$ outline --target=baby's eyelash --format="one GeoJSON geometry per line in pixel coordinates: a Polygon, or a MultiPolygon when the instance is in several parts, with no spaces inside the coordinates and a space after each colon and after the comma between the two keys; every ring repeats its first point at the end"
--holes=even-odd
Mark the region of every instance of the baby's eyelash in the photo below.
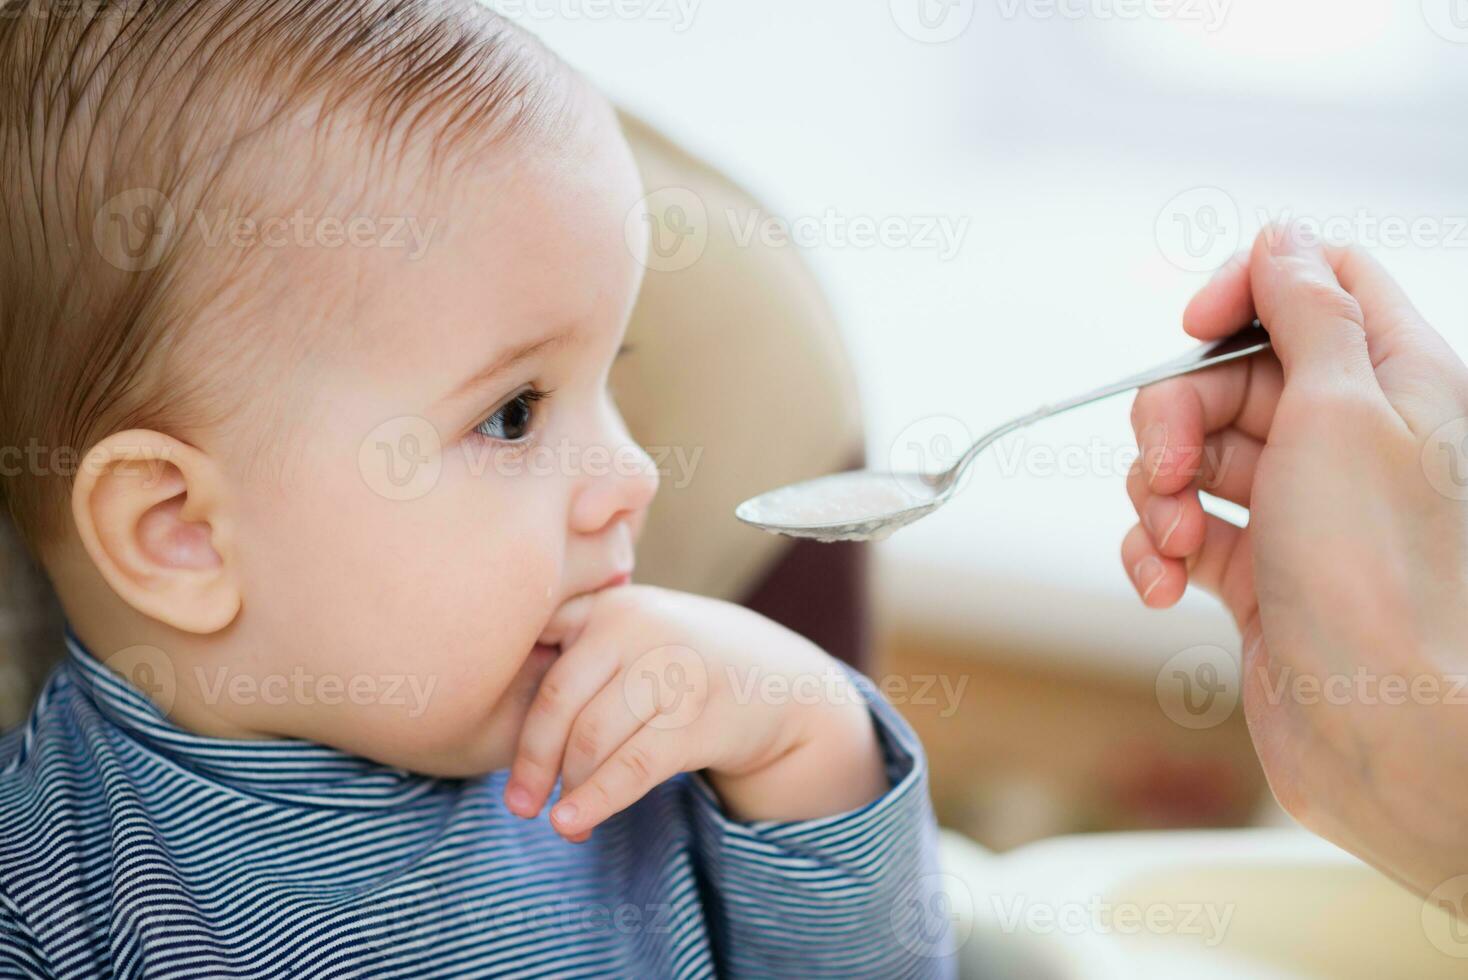
{"type": "Polygon", "coordinates": [[[476,425],[472,432],[481,437],[510,444],[522,442],[528,438],[536,418],[535,405],[548,399],[554,392],[536,388],[532,386],[517,393],[502,404],[476,425]]]}

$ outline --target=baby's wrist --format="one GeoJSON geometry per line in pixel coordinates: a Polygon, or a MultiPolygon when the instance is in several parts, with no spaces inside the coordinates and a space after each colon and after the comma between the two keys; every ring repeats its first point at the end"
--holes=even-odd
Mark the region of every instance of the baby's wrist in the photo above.
{"type": "Polygon", "coordinates": [[[730,816],[741,821],[768,820],[796,821],[831,816],[858,808],[880,797],[890,788],[875,726],[869,708],[861,701],[793,705],[789,721],[797,729],[791,748],[757,769],[736,773],[706,770],[706,775],[730,816]]]}

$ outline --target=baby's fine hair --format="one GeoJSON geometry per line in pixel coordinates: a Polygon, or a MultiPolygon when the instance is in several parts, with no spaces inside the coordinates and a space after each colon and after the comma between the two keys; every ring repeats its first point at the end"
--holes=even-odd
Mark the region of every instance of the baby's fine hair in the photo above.
{"type": "Polygon", "coordinates": [[[570,116],[566,69],[531,36],[472,0],[0,0],[0,503],[15,525],[0,530],[0,664],[32,610],[3,607],[32,593],[16,584],[17,556],[2,551],[22,542],[35,558],[67,520],[71,479],[89,447],[112,432],[144,427],[182,438],[233,410],[225,391],[249,400],[252,364],[244,341],[264,324],[217,326],[269,293],[278,268],[243,249],[206,248],[193,216],[227,211],[232,219],[288,213],[290,193],[311,190],[347,207],[404,170],[424,182],[475,153],[555,137],[570,116]],[[352,167],[325,171],[321,158],[345,152],[352,167]],[[355,175],[343,185],[315,186],[344,172],[355,175]]]}
{"type": "Polygon", "coordinates": [[[226,207],[231,213],[285,214],[292,202],[266,193],[309,181],[316,157],[341,152],[344,139],[357,155],[361,186],[330,188],[335,196],[363,196],[407,160],[428,179],[457,149],[486,148],[553,132],[562,114],[565,85],[552,83],[559,65],[533,38],[472,0],[0,0],[0,380],[0,491],[24,539],[35,549],[64,512],[67,476],[88,446],[111,431],[148,427],[180,437],[221,409],[203,388],[223,385],[229,358],[211,358],[214,369],[171,372],[183,334],[203,328],[206,301],[218,309],[239,269],[208,269],[221,277],[199,289],[206,267],[240,262],[235,249],[203,254],[193,218],[226,207]],[[301,150],[305,130],[304,160],[287,160],[283,148],[301,150]]]}

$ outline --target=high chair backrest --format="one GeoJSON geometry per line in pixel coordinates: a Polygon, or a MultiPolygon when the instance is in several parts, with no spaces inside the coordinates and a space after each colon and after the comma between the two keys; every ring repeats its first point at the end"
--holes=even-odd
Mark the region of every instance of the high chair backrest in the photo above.
{"type": "MultiPolygon", "coordinates": [[[[641,170],[648,195],[647,231],[654,236],[647,274],[627,339],[636,351],[618,368],[617,395],[632,434],[661,461],[662,483],[639,552],[638,580],[743,602],[807,635],[843,659],[860,663],[865,645],[865,551],[861,546],[796,543],[751,529],[733,519],[735,505],[756,493],[796,480],[858,466],[865,452],[854,377],[830,306],[794,246],[747,234],[753,217],[772,213],[716,169],[673,144],[643,121],[623,112],[622,123],[641,170]]],[[[638,222],[635,214],[629,218],[629,235],[638,222]]]]}

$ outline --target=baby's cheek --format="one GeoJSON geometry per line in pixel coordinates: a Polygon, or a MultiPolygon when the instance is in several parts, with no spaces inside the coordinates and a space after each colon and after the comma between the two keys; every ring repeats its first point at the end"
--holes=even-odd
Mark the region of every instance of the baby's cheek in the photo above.
{"type": "Polygon", "coordinates": [[[443,675],[433,696],[426,701],[426,711],[407,721],[397,734],[401,747],[411,752],[415,760],[411,768],[447,776],[476,776],[510,766],[526,714],[552,658],[538,654],[523,660],[514,674],[506,679],[499,672],[485,669],[443,675]]]}

